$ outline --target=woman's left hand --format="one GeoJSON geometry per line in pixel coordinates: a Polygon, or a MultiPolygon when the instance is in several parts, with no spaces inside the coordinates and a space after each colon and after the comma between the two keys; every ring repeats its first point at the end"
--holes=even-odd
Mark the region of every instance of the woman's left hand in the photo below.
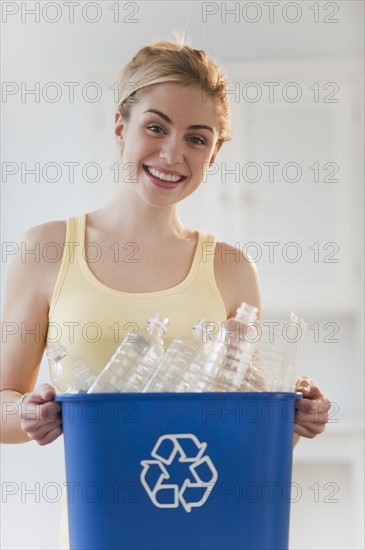
{"type": "Polygon", "coordinates": [[[319,387],[315,385],[311,378],[303,377],[298,380],[296,387],[296,391],[303,393],[303,398],[296,401],[296,409],[295,428],[294,430],[297,435],[309,438],[313,438],[324,431],[326,423],[328,422],[331,405],[330,401],[323,393],[319,387]]]}

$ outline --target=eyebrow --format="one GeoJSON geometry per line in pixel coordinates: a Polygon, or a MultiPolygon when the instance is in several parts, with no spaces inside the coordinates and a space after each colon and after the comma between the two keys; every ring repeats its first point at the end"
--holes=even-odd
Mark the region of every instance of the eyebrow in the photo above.
{"type": "MultiPolygon", "coordinates": [[[[172,124],[172,120],[165,114],[158,110],[154,109],[150,109],[143,112],[146,113],[153,113],[157,115],[165,121],[170,124],[172,124]]],[[[209,131],[214,134],[215,133],[212,127],[207,125],[199,124],[193,124],[195,125],[191,125],[186,129],[192,130],[196,130],[205,129],[209,131]]]]}

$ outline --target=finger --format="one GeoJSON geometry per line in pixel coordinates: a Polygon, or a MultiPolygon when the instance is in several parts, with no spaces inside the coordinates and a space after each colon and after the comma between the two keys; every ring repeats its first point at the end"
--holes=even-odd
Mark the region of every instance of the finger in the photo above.
{"type": "Polygon", "coordinates": [[[44,430],[45,427],[62,423],[62,420],[61,415],[58,415],[51,420],[47,420],[47,421],[36,419],[37,420],[31,419],[26,419],[25,421],[21,422],[22,428],[27,431],[29,431],[33,433],[37,432],[37,430],[44,430]]]}
{"type": "Polygon", "coordinates": [[[37,440],[38,445],[43,446],[48,444],[52,442],[56,439],[63,433],[62,426],[59,426],[51,430],[44,435],[43,438],[37,440]]]}
{"type": "Polygon", "coordinates": [[[306,427],[304,426],[295,424],[295,428],[294,430],[296,434],[303,437],[313,439],[317,435],[319,434],[314,433],[306,427]]]}
{"type": "Polygon", "coordinates": [[[299,411],[303,413],[311,413],[313,409],[313,401],[309,399],[307,399],[303,397],[302,399],[298,399],[296,402],[296,411],[299,411]]]}
{"type": "Polygon", "coordinates": [[[326,420],[321,417],[317,417],[313,420],[313,416],[308,416],[304,415],[301,417],[299,417],[295,419],[295,423],[299,425],[302,425],[308,427],[313,427],[313,429],[316,429],[315,426],[319,426],[323,427],[322,432],[326,424],[326,420]]]}
{"type": "Polygon", "coordinates": [[[43,418],[42,417],[42,407],[39,403],[28,398],[21,404],[20,413],[20,419],[22,423],[30,422],[36,424],[42,422],[43,418]]]}
{"type": "Polygon", "coordinates": [[[322,393],[318,386],[316,386],[312,379],[308,377],[303,377],[298,380],[296,387],[297,391],[303,393],[303,396],[312,398],[313,399],[322,397],[322,393]]]}
{"type": "Polygon", "coordinates": [[[318,399],[304,397],[301,399],[296,401],[296,407],[300,410],[305,410],[307,411],[312,409],[321,412],[325,412],[323,411],[329,412],[332,406],[332,404],[326,396],[322,394],[320,398],[318,399]]]}
{"type": "Polygon", "coordinates": [[[22,428],[27,430],[30,429],[34,432],[38,427],[44,426],[53,422],[62,422],[62,416],[61,412],[58,408],[55,403],[47,403],[43,406],[34,404],[31,409],[25,409],[21,411],[21,422],[22,428]]]}
{"type": "Polygon", "coordinates": [[[61,404],[53,402],[47,402],[42,405],[35,403],[24,403],[21,408],[20,415],[20,420],[22,430],[32,434],[36,433],[38,429],[53,423],[57,422],[58,424],[62,422],[61,404]]]}
{"type": "Polygon", "coordinates": [[[43,403],[48,401],[53,400],[55,393],[55,389],[50,385],[46,383],[42,384],[32,392],[31,392],[26,401],[28,402],[43,403]]]}
{"type": "Polygon", "coordinates": [[[39,440],[45,437],[48,432],[63,425],[62,424],[62,419],[58,419],[54,422],[49,422],[43,425],[32,423],[24,423],[22,427],[24,431],[28,434],[28,437],[33,440],[39,440]]]}
{"type": "Polygon", "coordinates": [[[42,420],[41,416],[41,412],[40,405],[36,402],[32,401],[28,398],[20,405],[20,419],[21,423],[31,422],[36,423],[40,422],[42,420]]]}
{"type": "Polygon", "coordinates": [[[302,416],[299,412],[295,419],[295,423],[303,425],[307,424],[320,425],[324,426],[326,425],[328,421],[328,417],[325,413],[321,413],[313,417],[313,415],[309,415],[303,414],[302,416]]]}
{"type": "Polygon", "coordinates": [[[304,376],[300,378],[299,378],[296,384],[296,387],[297,391],[301,391],[304,390],[305,392],[309,391],[310,387],[314,385],[314,383],[312,379],[308,377],[304,376]]]}
{"type": "Polygon", "coordinates": [[[54,420],[56,417],[61,416],[61,403],[55,402],[52,400],[40,406],[42,418],[46,420],[54,420]]]}
{"type": "Polygon", "coordinates": [[[322,434],[325,429],[325,423],[304,422],[300,422],[295,424],[296,427],[301,428],[307,431],[307,432],[311,432],[312,434],[317,435],[322,434]]]}
{"type": "Polygon", "coordinates": [[[331,404],[327,398],[318,399],[314,400],[304,398],[296,401],[296,410],[300,411],[304,413],[328,413],[331,408],[331,404]]]}

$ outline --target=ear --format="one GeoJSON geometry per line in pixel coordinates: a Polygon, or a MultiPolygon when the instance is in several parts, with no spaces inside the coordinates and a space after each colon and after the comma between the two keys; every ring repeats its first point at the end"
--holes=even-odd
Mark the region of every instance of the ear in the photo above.
{"type": "Polygon", "coordinates": [[[218,144],[217,144],[210,160],[208,164],[209,166],[213,164],[214,164],[215,160],[222,145],[222,143],[218,144]]]}
{"type": "Polygon", "coordinates": [[[117,142],[119,146],[123,145],[124,138],[123,134],[124,126],[121,116],[119,112],[118,112],[116,113],[115,114],[115,124],[114,133],[116,137],[117,142]]]}

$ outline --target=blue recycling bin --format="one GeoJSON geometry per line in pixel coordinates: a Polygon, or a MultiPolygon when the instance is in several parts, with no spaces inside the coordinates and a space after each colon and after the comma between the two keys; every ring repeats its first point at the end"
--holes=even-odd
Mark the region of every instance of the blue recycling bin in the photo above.
{"type": "Polygon", "coordinates": [[[131,393],[127,394],[84,394],[55,396],[62,404],[70,541],[71,550],[282,550],[288,549],[292,462],[292,445],[296,399],[301,397],[300,393],[131,393]]]}

